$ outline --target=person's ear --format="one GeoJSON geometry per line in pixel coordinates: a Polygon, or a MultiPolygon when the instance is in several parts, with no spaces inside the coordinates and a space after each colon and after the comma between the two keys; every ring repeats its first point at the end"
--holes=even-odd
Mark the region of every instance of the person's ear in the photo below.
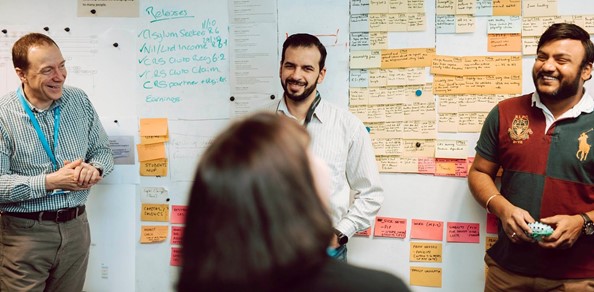
{"type": "Polygon", "coordinates": [[[582,70],[582,79],[585,81],[587,81],[591,79],[592,77],[592,68],[593,64],[591,63],[587,63],[582,70]]]}
{"type": "Polygon", "coordinates": [[[325,67],[321,69],[320,72],[318,80],[318,82],[316,83],[320,84],[322,83],[325,77],[326,71],[326,67],[325,67]]]}
{"type": "Polygon", "coordinates": [[[17,75],[21,81],[21,82],[25,82],[26,80],[26,76],[25,71],[17,67],[16,69],[15,67],[15,71],[17,75]]]}

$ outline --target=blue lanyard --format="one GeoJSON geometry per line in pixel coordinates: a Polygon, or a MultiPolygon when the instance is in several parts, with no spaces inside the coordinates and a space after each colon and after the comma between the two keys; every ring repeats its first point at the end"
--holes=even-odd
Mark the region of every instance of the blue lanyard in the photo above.
{"type": "MultiPolygon", "coordinates": [[[[26,101],[21,86],[17,90],[17,94],[22,104],[25,111],[29,116],[34,127],[37,133],[39,139],[42,144],[45,151],[49,157],[51,159],[54,171],[58,169],[58,164],[54,154],[51,149],[47,139],[42,131],[40,126],[35,116],[26,101]]],[[[60,122],[60,118],[61,110],[59,106],[56,106],[54,110],[54,150],[57,151],[58,147],[58,138],[60,122]]]]}

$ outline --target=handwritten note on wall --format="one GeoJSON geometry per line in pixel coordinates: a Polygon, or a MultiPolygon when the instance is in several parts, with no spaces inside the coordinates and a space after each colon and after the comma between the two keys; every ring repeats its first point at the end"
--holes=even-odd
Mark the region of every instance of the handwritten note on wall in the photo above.
{"type": "Polygon", "coordinates": [[[404,238],[406,237],[406,225],[407,219],[398,218],[380,217],[376,217],[374,233],[374,236],[381,237],[404,238]]]}
{"type": "Polygon", "coordinates": [[[227,26],[228,18],[216,18],[208,15],[227,16],[223,12],[226,5],[209,5],[208,9],[198,9],[192,4],[167,5],[147,3],[141,10],[141,25],[137,32],[137,82],[141,93],[138,101],[142,115],[165,115],[176,112],[176,117],[188,118],[207,117],[227,117],[229,113],[227,103],[224,98],[215,98],[229,95],[229,32],[227,26]],[[195,111],[199,106],[208,106],[211,110],[195,111]],[[221,8],[221,12],[214,12],[221,8]]]}
{"type": "Polygon", "coordinates": [[[447,222],[447,242],[474,243],[480,243],[480,227],[479,223],[471,223],[451,222],[447,222]]]}

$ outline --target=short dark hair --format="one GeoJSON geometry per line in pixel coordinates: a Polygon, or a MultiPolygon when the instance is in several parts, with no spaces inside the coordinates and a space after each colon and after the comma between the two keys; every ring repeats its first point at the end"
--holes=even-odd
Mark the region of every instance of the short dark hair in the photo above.
{"type": "Polygon", "coordinates": [[[29,67],[28,56],[28,52],[31,47],[37,46],[41,46],[54,45],[59,48],[55,41],[48,36],[40,33],[30,33],[23,36],[16,41],[12,48],[12,55],[13,65],[15,69],[19,68],[23,71],[27,71],[29,67]]]}
{"type": "Polygon", "coordinates": [[[306,272],[326,259],[326,250],[333,235],[332,223],[326,208],[316,191],[308,154],[309,136],[305,128],[286,116],[268,112],[256,114],[233,124],[219,135],[205,151],[197,168],[190,196],[182,245],[182,267],[177,291],[229,291],[235,288],[248,291],[265,290],[292,275],[306,272]]]}
{"type": "Polygon", "coordinates": [[[299,33],[291,35],[287,38],[283,44],[282,54],[281,59],[281,64],[283,64],[285,57],[285,53],[288,47],[310,47],[315,46],[319,50],[321,57],[319,63],[320,71],[325,67],[325,61],[327,54],[326,48],[319,40],[316,36],[310,34],[304,33],[299,33]]]}
{"type": "Polygon", "coordinates": [[[581,64],[581,69],[588,64],[594,62],[594,45],[591,40],[589,33],[579,26],[574,24],[566,23],[555,23],[548,28],[541,36],[538,43],[537,48],[537,53],[542,46],[548,43],[553,41],[566,39],[579,40],[582,44],[585,50],[585,54],[581,64]]]}

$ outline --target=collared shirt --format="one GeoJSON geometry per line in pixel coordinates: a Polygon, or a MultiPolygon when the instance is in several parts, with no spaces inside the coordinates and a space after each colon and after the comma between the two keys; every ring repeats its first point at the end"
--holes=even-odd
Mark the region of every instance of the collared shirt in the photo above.
{"type": "Polygon", "coordinates": [[[539,96],[537,92],[532,93],[532,106],[534,106],[541,109],[546,119],[546,124],[545,133],[549,130],[550,126],[557,120],[568,118],[574,118],[578,117],[582,113],[591,113],[594,109],[594,99],[586,92],[584,87],[584,93],[582,97],[578,103],[573,107],[555,119],[554,116],[546,106],[541,101],[539,96]]]}
{"type": "MultiPolygon", "coordinates": [[[[350,237],[356,232],[370,227],[372,220],[377,213],[383,201],[383,189],[381,184],[370,136],[362,122],[349,112],[338,108],[322,99],[314,112],[313,118],[306,127],[312,138],[312,151],[329,165],[332,180],[330,202],[334,227],[344,234],[350,237]],[[350,203],[351,189],[355,199],[350,203]]],[[[283,97],[278,106],[277,110],[294,119],[288,109],[283,97]]]]}
{"type": "MultiPolygon", "coordinates": [[[[0,211],[11,212],[32,212],[52,210],[78,206],[84,204],[89,194],[89,190],[75,191],[65,194],[51,195],[52,190],[46,190],[45,185],[46,174],[54,172],[52,162],[42,145],[30,119],[18,97],[16,92],[11,92],[0,98],[0,211]]],[[[47,110],[33,112],[57,160],[59,168],[63,166],[65,160],[72,161],[82,158],[86,162],[102,170],[103,177],[113,170],[113,156],[109,145],[109,141],[97,114],[87,96],[83,91],[77,88],[65,86],[63,92],[63,96],[52,104],[47,110]],[[54,149],[54,113],[57,106],[61,108],[58,149],[54,149]]]]}

